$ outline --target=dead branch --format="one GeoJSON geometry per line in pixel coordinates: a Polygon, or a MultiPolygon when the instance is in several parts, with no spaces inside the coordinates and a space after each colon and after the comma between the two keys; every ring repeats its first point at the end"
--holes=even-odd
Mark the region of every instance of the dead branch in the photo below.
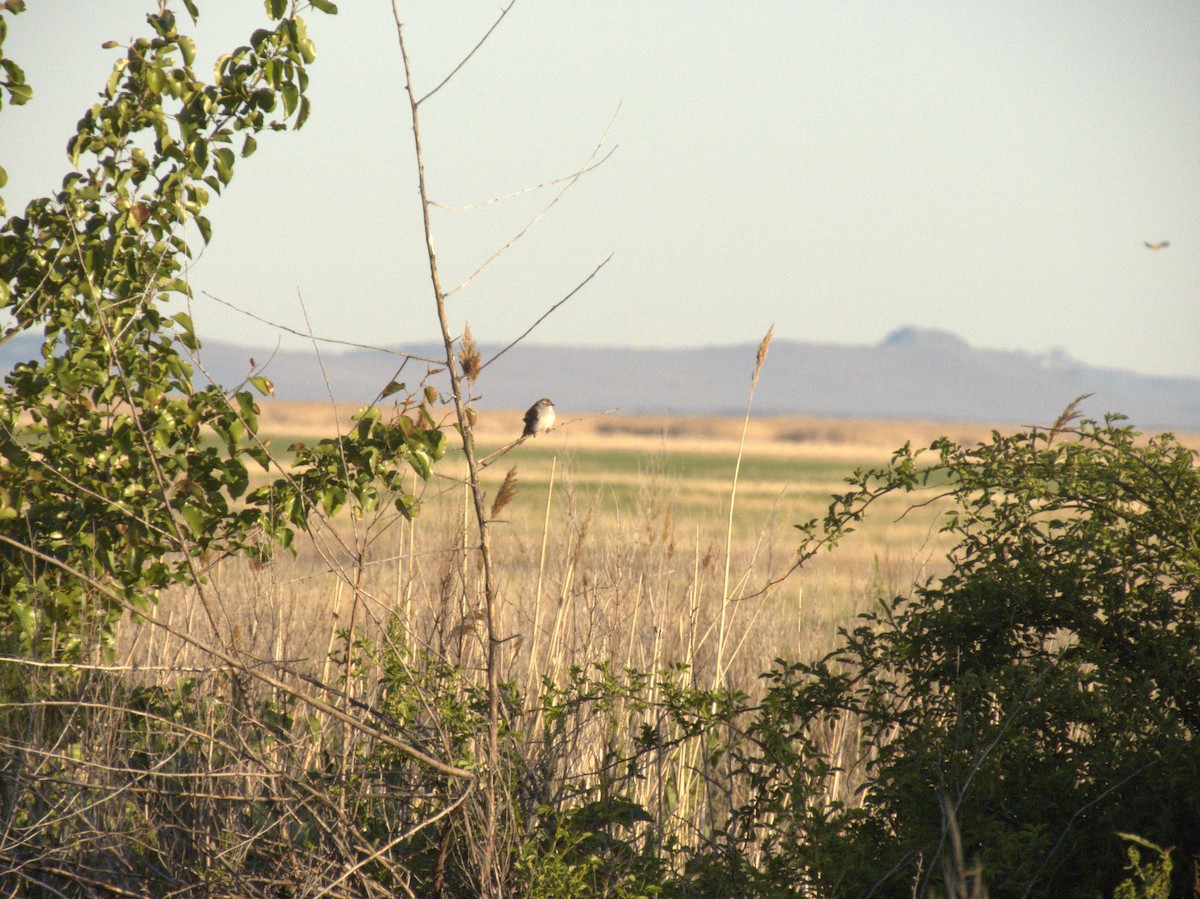
{"type": "Polygon", "coordinates": [[[452,289],[445,291],[444,296],[448,298],[472,283],[476,278],[536,225],[588,171],[595,168],[598,163],[593,164],[605,141],[609,132],[615,123],[617,111],[606,127],[600,139],[585,163],[569,178],[564,186],[544,208],[524,227],[463,281],[452,289]]]}
{"type": "Polygon", "coordinates": [[[489,365],[526,337],[543,321],[558,308],[568,301],[596,276],[599,271],[612,259],[614,254],[610,253],[608,257],[599,264],[591,273],[563,298],[554,304],[523,333],[497,353],[481,366],[481,370],[489,365]]]}

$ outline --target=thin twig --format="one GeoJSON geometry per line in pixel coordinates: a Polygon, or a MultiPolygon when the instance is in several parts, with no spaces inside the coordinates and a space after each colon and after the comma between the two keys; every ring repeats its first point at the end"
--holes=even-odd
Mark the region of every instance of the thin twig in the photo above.
{"type": "Polygon", "coordinates": [[[440,360],[421,356],[385,347],[344,340],[316,336],[309,331],[301,331],[274,321],[261,317],[230,302],[220,298],[206,291],[202,291],[203,295],[241,314],[277,329],[311,341],[362,349],[378,352],[435,365],[443,364],[440,360]]]}
{"type": "Polygon", "coordinates": [[[375,861],[383,858],[397,846],[410,839],[422,830],[450,814],[463,804],[474,789],[474,784],[469,784],[455,801],[397,836],[371,854],[366,856],[347,869],[339,878],[323,886],[321,890],[315,894],[314,899],[327,895],[335,888],[362,868],[375,861]]]}
{"type": "Polygon", "coordinates": [[[430,205],[442,210],[454,212],[475,210],[500,202],[511,199],[577,178],[582,174],[586,174],[597,168],[609,159],[618,148],[614,146],[604,157],[569,174],[540,184],[523,188],[476,203],[463,205],[453,205],[430,201],[430,205]]]}
{"type": "Polygon", "coordinates": [[[569,293],[553,305],[541,316],[523,333],[484,363],[481,368],[485,368],[525,338],[543,321],[558,308],[568,301],[596,276],[599,271],[612,259],[614,254],[610,253],[608,257],[603,261],[582,281],[569,293]]]}
{"type": "MultiPolygon", "coordinates": [[[[515,4],[516,0],[512,0],[502,11],[494,23],[466,56],[438,84],[419,99],[414,101],[414,106],[419,106],[436,93],[457,74],[487,40],[500,23],[515,4]]],[[[397,19],[397,27],[399,28],[401,23],[397,19]]]]}
{"type": "Polygon", "coordinates": [[[444,292],[444,296],[448,298],[473,282],[477,277],[535,226],[590,169],[595,167],[593,161],[599,152],[615,122],[620,105],[611,119],[592,153],[577,172],[542,210],[523,228],[479,266],[476,270],[455,287],[444,292]]]}

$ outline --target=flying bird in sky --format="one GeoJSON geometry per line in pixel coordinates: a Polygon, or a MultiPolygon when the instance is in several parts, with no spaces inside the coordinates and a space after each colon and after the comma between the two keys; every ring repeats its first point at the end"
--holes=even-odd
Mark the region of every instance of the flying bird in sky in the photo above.
{"type": "Polygon", "coordinates": [[[1144,245],[1151,250],[1157,251],[1170,246],[1169,241],[1161,241],[1156,243],[1144,242],[1144,245]]]}

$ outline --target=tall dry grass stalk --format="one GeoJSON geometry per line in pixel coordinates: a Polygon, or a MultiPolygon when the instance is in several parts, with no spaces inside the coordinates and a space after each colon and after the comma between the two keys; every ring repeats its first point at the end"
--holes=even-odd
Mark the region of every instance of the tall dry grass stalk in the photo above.
{"type": "Polygon", "coordinates": [[[726,546],[717,655],[714,677],[717,681],[723,680],[726,640],[727,613],[731,599],[729,585],[733,524],[738,482],[753,399],[773,334],[773,324],[764,336],[757,351],[752,380],[743,421],[742,433],[740,438],[728,503],[728,520],[726,532],[726,546]]]}
{"type": "Polygon", "coordinates": [[[552,461],[549,481],[547,487],[545,513],[543,520],[536,583],[534,595],[529,673],[526,682],[526,693],[533,696],[539,673],[539,652],[542,630],[542,601],[547,550],[552,518],[551,514],[555,476],[557,469],[557,456],[552,461]]]}

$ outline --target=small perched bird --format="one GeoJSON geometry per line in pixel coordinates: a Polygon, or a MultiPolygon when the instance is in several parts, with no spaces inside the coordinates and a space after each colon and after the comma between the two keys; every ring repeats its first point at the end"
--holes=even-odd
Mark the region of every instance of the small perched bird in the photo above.
{"type": "Polygon", "coordinates": [[[523,437],[531,436],[549,429],[555,423],[555,408],[553,402],[548,398],[542,398],[525,413],[523,437]]]}
{"type": "Polygon", "coordinates": [[[1151,250],[1157,251],[1170,246],[1169,241],[1161,241],[1156,243],[1144,242],[1144,245],[1151,250]]]}

